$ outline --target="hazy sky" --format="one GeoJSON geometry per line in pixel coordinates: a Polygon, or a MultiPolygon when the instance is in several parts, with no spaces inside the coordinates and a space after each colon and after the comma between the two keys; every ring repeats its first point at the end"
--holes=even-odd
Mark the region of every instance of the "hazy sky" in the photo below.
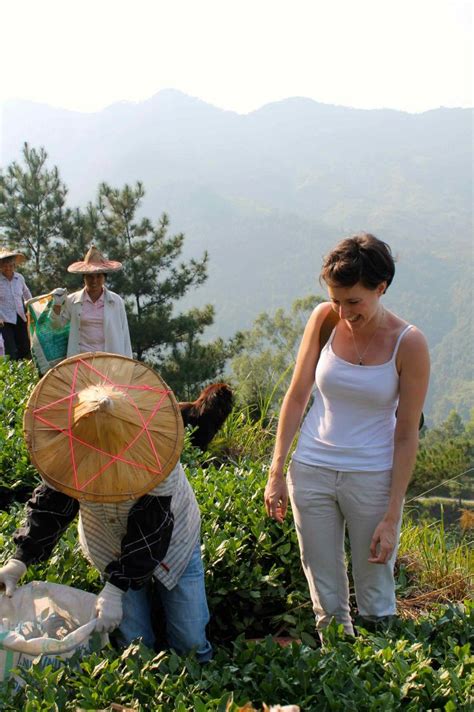
{"type": "Polygon", "coordinates": [[[365,108],[387,107],[416,112],[440,106],[472,106],[473,47],[471,2],[463,0],[0,0],[1,33],[0,50],[1,66],[0,101],[13,98],[29,99],[81,111],[95,111],[119,100],[142,101],[163,88],[174,88],[220,107],[246,114],[266,103],[292,96],[306,96],[318,101],[365,108]]]}

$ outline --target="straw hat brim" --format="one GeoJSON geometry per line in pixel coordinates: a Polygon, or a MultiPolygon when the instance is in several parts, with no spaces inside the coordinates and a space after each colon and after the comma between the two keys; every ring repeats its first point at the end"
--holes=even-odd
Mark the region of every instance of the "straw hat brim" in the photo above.
{"type": "Polygon", "coordinates": [[[26,256],[22,253],[13,251],[5,250],[0,250],[0,260],[8,259],[14,257],[16,260],[16,265],[21,264],[27,260],[26,256]]]}
{"type": "Polygon", "coordinates": [[[103,262],[97,263],[79,261],[71,264],[66,270],[71,273],[84,274],[111,273],[119,271],[122,269],[122,263],[110,260],[104,260],[103,262]]]}
{"type": "Polygon", "coordinates": [[[178,463],[183,444],[183,423],[177,402],[172,392],[154,370],[142,363],[119,355],[100,352],[82,354],[64,360],[44,376],[34,389],[28,401],[23,420],[26,443],[33,463],[48,484],[76,499],[97,502],[116,502],[138,498],[160,484],[178,463]],[[105,398],[95,398],[96,391],[105,394],[105,398]]]}

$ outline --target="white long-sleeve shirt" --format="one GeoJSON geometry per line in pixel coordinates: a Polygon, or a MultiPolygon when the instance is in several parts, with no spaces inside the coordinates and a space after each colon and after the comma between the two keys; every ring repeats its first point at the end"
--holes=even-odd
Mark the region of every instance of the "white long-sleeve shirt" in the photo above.
{"type": "Polygon", "coordinates": [[[17,315],[24,321],[26,321],[26,316],[24,308],[24,302],[32,297],[31,293],[25,282],[24,277],[15,271],[11,281],[0,272],[0,320],[6,323],[17,324],[17,315]]]}
{"type": "MultiPolygon", "coordinates": [[[[103,312],[104,346],[104,351],[125,356],[132,358],[132,351],[127,318],[124,303],[120,296],[104,287],[104,308],[103,312]]],[[[82,335],[81,317],[86,290],[82,289],[67,296],[65,303],[59,315],[52,315],[52,324],[64,325],[70,321],[70,329],[67,353],[68,357],[84,352],[80,346],[82,342],[88,343],[87,336],[82,335]]]]}

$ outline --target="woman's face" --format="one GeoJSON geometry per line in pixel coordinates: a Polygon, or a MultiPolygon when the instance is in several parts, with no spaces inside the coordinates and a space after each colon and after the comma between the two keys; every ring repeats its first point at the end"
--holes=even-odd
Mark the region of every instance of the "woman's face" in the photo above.
{"type": "Polygon", "coordinates": [[[92,300],[99,298],[102,293],[105,282],[105,275],[101,273],[96,273],[94,274],[85,274],[84,277],[85,288],[88,294],[92,300]]]}
{"type": "Polygon", "coordinates": [[[340,318],[346,320],[352,329],[361,329],[379,315],[379,301],[386,288],[386,282],[381,283],[375,290],[366,288],[359,282],[352,287],[328,286],[328,292],[333,308],[338,314],[340,318]]]}
{"type": "Polygon", "coordinates": [[[15,263],[16,265],[15,258],[9,259],[8,258],[0,261],[0,271],[7,279],[12,280],[15,270],[15,263]]]}

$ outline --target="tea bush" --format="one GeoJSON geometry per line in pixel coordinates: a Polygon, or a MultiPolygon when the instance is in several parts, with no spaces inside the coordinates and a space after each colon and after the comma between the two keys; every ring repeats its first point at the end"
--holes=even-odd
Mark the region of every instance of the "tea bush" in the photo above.
{"type": "Polygon", "coordinates": [[[243,632],[248,637],[257,637],[284,630],[291,635],[303,636],[307,642],[313,643],[312,633],[314,624],[311,608],[308,601],[307,586],[300,565],[296,533],[289,516],[282,526],[267,517],[263,505],[263,494],[266,478],[265,467],[248,462],[247,466],[229,467],[188,468],[187,472],[198,499],[202,514],[202,536],[206,570],[206,584],[212,617],[212,634],[220,641],[231,640],[243,632]]]}
{"type": "Polygon", "coordinates": [[[268,638],[259,642],[249,642],[239,637],[230,649],[220,648],[210,663],[201,667],[193,657],[181,658],[173,653],[155,655],[141,645],[131,645],[120,655],[111,650],[95,652],[81,660],[71,661],[59,670],[35,666],[21,674],[25,683],[23,689],[16,689],[13,682],[0,684],[0,704],[5,712],[16,710],[31,712],[46,710],[69,711],[103,709],[114,702],[144,712],[177,710],[181,712],[234,711],[250,700],[260,709],[261,704],[299,704],[303,712],[327,712],[337,710],[344,712],[406,710],[413,712],[424,710],[468,710],[473,692],[473,657],[471,653],[474,624],[474,606],[442,607],[419,623],[410,622],[398,623],[382,636],[362,631],[356,639],[349,639],[333,624],[328,631],[324,648],[317,649],[295,643],[283,649],[268,638]]]}
{"type": "MultiPolygon", "coordinates": [[[[314,626],[306,585],[300,565],[296,535],[289,518],[282,527],[266,517],[263,508],[263,493],[265,474],[260,468],[237,469],[192,466],[187,465],[187,472],[198,499],[202,514],[202,538],[209,606],[212,612],[211,638],[218,643],[229,642],[243,632],[248,637],[257,637],[284,631],[289,634],[305,638],[306,642],[315,643],[312,634],[314,626]]],[[[78,546],[76,525],[73,523],[59,542],[48,562],[29,568],[25,581],[39,579],[75,586],[82,589],[96,591],[99,585],[99,574],[85,561],[78,546]]],[[[1,560],[6,559],[13,552],[12,533],[21,522],[23,510],[18,504],[10,514],[0,512],[0,541],[2,545],[1,560]]]]}
{"type": "MultiPolygon", "coordinates": [[[[58,670],[36,666],[21,673],[26,684],[19,690],[12,681],[0,684],[0,710],[45,711],[101,710],[114,702],[139,710],[234,711],[246,702],[299,704],[302,710],[443,710],[447,712],[469,708],[474,677],[471,651],[474,617],[473,605],[441,607],[417,620],[396,621],[386,633],[370,633],[361,629],[356,639],[348,639],[335,624],[327,632],[323,649],[317,645],[307,587],[300,565],[296,533],[290,517],[281,526],[266,517],[262,503],[267,463],[262,450],[257,458],[241,456],[246,448],[238,448],[238,426],[233,427],[234,451],[241,454],[232,465],[221,465],[211,459],[204,463],[202,455],[187,444],[182,458],[202,511],[202,537],[209,605],[212,614],[210,636],[215,647],[215,657],[207,666],[199,666],[192,656],[181,658],[171,652],[156,655],[142,646],[133,645],[120,654],[110,648],[64,665],[58,670]],[[303,642],[281,649],[267,634],[296,636],[303,642]],[[247,638],[262,638],[253,643],[247,638]]],[[[448,577],[468,581],[471,551],[466,540],[460,543],[439,525],[406,522],[403,528],[401,554],[410,560],[398,568],[397,594],[402,597],[411,591],[432,590],[448,577]]],[[[29,461],[22,435],[22,413],[36,376],[29,364],[0,363],[0,384],[3,388],[0,428],[0,484],[14,489],[26,485],[33,487],[38,478],[29,461]]],[[[47,563],[30,567],[24,581],[42,579],[97,592],[101,586],[99,575],[82,556],[77,541],[76,524],[70,525],[47,563]]],[[[0,560],[4,562],[13,551],[12,533],[22,520],[22,508],[15,504],[10,512],[0,512],[0,560]]],[[[253,426],[243,423],[244,436],[257,447],[253,426]]]]}
{"type": "Polygon", "coordinates": [[[7,487],[14,490],[26,486],[34,487],[39,480],[37,472],[31,464],[24,440],[22,422],[24,409],[29,396],[38,379],[38,373],[29,361],[16,361],[0,360],[0,433],[0,485],[7,487]]]}

